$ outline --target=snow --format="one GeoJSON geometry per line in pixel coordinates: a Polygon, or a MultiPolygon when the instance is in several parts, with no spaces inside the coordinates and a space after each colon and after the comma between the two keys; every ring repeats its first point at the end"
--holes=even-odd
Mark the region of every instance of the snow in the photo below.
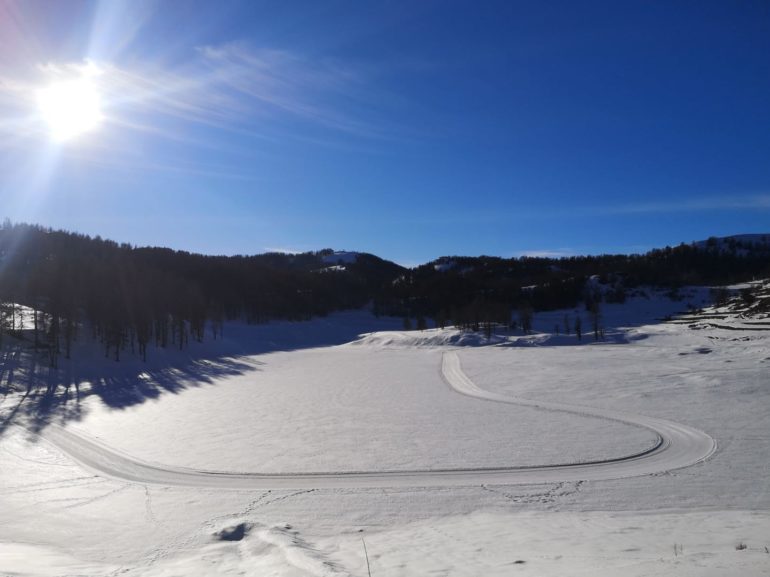
{"type": "Polygon", "coordinates": [[[446,260],[435,263],[433,267],[435,271],[440,272],[446,272],[453,269],[457,266],[457,262],[453,260],[446,260]]]}
{"type": "Polygon", "coordinates": [[[331,254],[322,256],[322,263],[330,265],[343,265],[355,263],[361,253],[346,251],[336,251],[331,254]]]}
{"type": "Polygon", "coordinates": [[[549,428],[542,427],[542,410],[521,407],[512,423],[508,407],[469,402],[443,384],[439,370],[442,353],[404,350],[373,354],[370,347],[351,348],[343,348],[265,355],[252,370],[215,380],[210,386],[195,388],[180,396],[166,395],[115,413],[92,395],[80,408],[85,417],[69,427],[145,461],[195,469],[231,470],[234,462],[238,471],[269,473],[433,469],[509,465],[541,465],[559,461],[565,450],[558,438],[568,435],[570,461],[578,462],[618,456],[647,449],[657,441],[649,430],[594,418],[590,428],[583,423],[588,417],[563,414],[549,415],[549,428]],[[542,443],[543,437],[552,437],[553,443],[542,443]]]}
{"type": "Polygon", "coordinates": [[[82,345],[81,360],[65,363],[53,378],[41,367],[32,375],[27,351],[5,347],[1,383],[0,416],[0,575],[365,575],[364,538],[373,575],[685,575],[768,575],[770,564],[770,444],[769,331],[724,309],[708,309],[702,320],[660,321],[708,298],[708,289],[690,289],[678,303],[650,290],[621,305],[603,305],[604,342],[553,330],[567,316],[586,315],[579,310],[535,314],[533,335],[497,330],[491,339],[454,330],[400,331],[401,319],[377,319],[359,311],[307,322],[225,326],[225,339],[192,346],[190,351],[151,352],[148,364],[128,357],[119,364],[82,345]],[[333,475],[326,485],[310,488],[186,486],[120,480],[98,472],[101,462],[88,467],[57,446],[56,428],[92,440],[109,453],[166,468],[253,473],[396,471],[565,463],[618,457],[643,450],[654,440],[654,432],[627,421],[597,418],[595,411],[665,421],[702,431],[717,440],[716,452],[705,461],[687,467],[616,478],[494,482],[480,475],[458,485],[338,486],[333,475]],[[47,416],[27,412],[26,386],[46,377],[70,383],[70,402],[47,416]],[[456,354],[463,373],[489,400],[460,395],[452,387],[443,362],[456,354]],[[110,382],[126,390],[125,396],[106,395],[98,385],[110,382]],[[584,407],[585,414],[555,410],[547,404],[584,407]]]}
{"type": "Polygon", "coordinates": [[[343,265],[333,265],[335,266],[331,266],[320,269],[320,272],[326,273],[329,272],[341,272],[346,270],[346,267],[343,265]]]}

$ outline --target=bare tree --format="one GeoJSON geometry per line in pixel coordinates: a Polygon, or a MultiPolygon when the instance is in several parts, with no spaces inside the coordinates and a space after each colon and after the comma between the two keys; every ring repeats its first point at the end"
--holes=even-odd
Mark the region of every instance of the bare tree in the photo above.
{"type": "Polygon", "coordinates": [[[575,319],[574,326],[575,332],[578,339],[580,342],[582,339],[582,321],[580,315],[578,314],[575,319]]]}
{"type": "Polygon", "coordinates": [[[532,328],[533,317],[534,313],[532,307],[529,303],[525,303],[520,306],[518,311],[519,319],[519,324],[521,325],[522,331],[526,334],[530,333],[532,328]]]}
{"type": "Polygon", "coordinates": [[[591,302],[589,311],[591,320],[591,325],[593,333],[594,333],[595,341],[598,341],[600,336],[601,322],[601,311],[598,299],[591,302]]]}

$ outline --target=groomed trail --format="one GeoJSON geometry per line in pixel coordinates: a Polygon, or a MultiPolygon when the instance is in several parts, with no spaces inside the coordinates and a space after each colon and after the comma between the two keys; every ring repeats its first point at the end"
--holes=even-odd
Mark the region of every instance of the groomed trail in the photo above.
{"type": "Polygon", "coordinates": [[[282,489],[477,485],[482,484],[526,484],[613,479],[640,476],[686,467],[707,459],[716,450],[716,442],[708,435],[696,429],[670,421],[616,411],[521,399],[483,390],[473,383],[463,371],[457,353],[449,350],[442,357],[441,374],[447,384],[458,393],[475,399],[570,413],[596,418],[608,419],[649,429],[657,434],[659,441],[650,449],[641,453],[605,460],[580,463],[566,463],[543,466],[429,470],[270,474],[200,470],[158,465],[143,462],[96,441],[57,426],[49,426],[41,436],[85,467],[99,475],[134,483],[230,489],[282,489]]]}

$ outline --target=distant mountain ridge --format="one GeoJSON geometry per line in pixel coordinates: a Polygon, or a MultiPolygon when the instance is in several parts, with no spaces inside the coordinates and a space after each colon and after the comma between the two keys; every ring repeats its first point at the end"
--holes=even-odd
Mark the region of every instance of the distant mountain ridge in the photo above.
{"type": "Polygon", "coordinates": [[[736,250],[749,251],[755,249],[770,248],[770,232],[763,234],[745,234],[733,235],[722,237],[710,237],[706,240],[696,241],[691,244],[698,248],[712,248],[720,250],[736,250]]]}

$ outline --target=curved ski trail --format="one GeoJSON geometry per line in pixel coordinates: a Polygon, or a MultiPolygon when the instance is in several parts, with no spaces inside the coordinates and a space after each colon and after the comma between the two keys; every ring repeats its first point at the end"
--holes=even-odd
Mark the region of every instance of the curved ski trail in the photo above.
{"type": "Polygon", "coordinates": [[[646,428],[657,434],[659,441],[654,447],[643,452],[621,457],[581,463],[564,463],[542,466],[511,466],[459,469],[272,474],[202,470],[153,464],[141,461],[95,440],[57,426],[50,426],[43,432],[43,437],[85,467],[100,475],[134,483],[231,489],[286,489],[419,486],[451,486],[489,484],[528,484],[613,479],[646,475],[686,467],[707,459],[717,447],[714,439],[699,430],[667,420],[611,410],[575,406],[559,403],[526,400],[480,389],[463,371],[456,351],[448,351],[442,357],[441,373],[447,384],[458,393],[475,399],[577,414],[589,417],[608,419],[646,428]]]}

